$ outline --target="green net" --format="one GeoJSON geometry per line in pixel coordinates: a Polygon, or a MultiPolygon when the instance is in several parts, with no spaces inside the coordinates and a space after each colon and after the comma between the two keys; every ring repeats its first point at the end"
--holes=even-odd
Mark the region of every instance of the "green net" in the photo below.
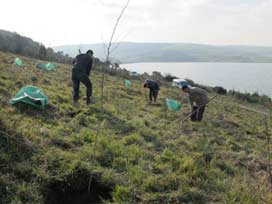
{"type": "Polygon", "coordinates": [[[173,111],[179,111],[181,108],[181,103],[177,101],[170,99],[166,99],[166,103],[168,108],[168,110],[173,111]]]}
{"type": "Polygon", "coordinates": [[[47,63],[46,66],[47,69],[50,70],[55,70],[57,67],[57,65],[53,63],[47,63]]]}
{"type": "Polygon", "coordinates": [[[45,64],[40,63],[36,65],[37,68],[48,71],[52,71],[56,70],[57,66],[57,65],[53,63],[49,63],[45,64]]]}
{"type": "Polygon", "coordinates": [[[17,57],[18,58],[15,58],[14,62],[16,66],[20,66],[20,67],[24,66],[24,64],[22,60],[21,59],[17,57]]]}
{"type": "Polygon", "coordinates": [[[24,87],[16,94],[16,95],[12,100],[11,98],[10,103],[13,105],[17,103],[23,103],[31,105],[35,107],[42,108],[43,108],[47,105],[48,101],[48,97],[37,87],[29,85],[24,87]]]}
{"type": "Polygon", "coordinates": [[[132,86],[132,82],[129,80],[124,80],[124,83],[127,88],[130,88],[132,86]]]}

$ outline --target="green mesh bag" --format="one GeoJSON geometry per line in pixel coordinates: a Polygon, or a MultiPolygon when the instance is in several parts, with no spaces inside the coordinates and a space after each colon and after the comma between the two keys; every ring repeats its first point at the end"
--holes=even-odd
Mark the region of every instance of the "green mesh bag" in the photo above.
{"type": "Polygon", "coordinates": [[[16,96],[12,99],[10,100],[10,104],[15,105],[13,104],[19,103],[23,103],[31,105],[35,107],[42,108],[44,108],[48,103],[48,98],[39,88],[34,86],[29,85],[24,87],[16,94],[16,96]]]}
{"type": "Polygon", "coordinates": [[[129,80],[124,80],[124,83],[127,88],[130,88],[132,86],[132,82],[129,80]]]}
{"type": "Polygon", "coordinates": [[[20,67],[24,66],[24,64],[22,60],[21,59],[17,57],[18,58],[15,58],[14,62],[16,66],[20,66],[20,67]]]}
{"type": "Polygon", "coordinates": [[[181,103],[177,101],[170,99],[167,98],[166,101],[166,103],[168,110],[173,111],[179,111],[181,108],[181,103]]]}
{"type": "Polygon", "coordinates": [[[40,63],[36,65],[37,68],[48,71],[52,71],[56,70],[57,66],[57,65],[53,63],[49,63],[45,64],[40,63]]]}

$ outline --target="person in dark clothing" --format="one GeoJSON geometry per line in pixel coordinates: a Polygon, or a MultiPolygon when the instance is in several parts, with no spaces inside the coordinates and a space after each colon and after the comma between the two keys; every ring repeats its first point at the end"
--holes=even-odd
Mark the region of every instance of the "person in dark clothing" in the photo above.
{"type": "Polygon", "coordinates": [[[156,103],[157,98],[160,88],[160,86],[158,82],[151,80],[145,80],[144,84],[144,88],[149,88],[150,90],[149,95],[149,99],[151,103],[156,103]]]}
{"type": "Polygon", "coordinates": [[[208,102],[208,93],[203,89],[196,87],[190,87],[187,85],[183,85],[182,88],[183,92],[187,93],[188,94],[192,112],[191,116],[191,120],[194,121],[202,121],[206,105],[208,102]]]}
{"type": "Polygon", "coordinates": [[[200,107],[196,106],[193,106],[191,118],[191,121],[202,121],[204,112],[205,110],[205,105],[200,107]]]}
{"type": "Polygon", "coordinates": [[[72,78],[73,84],[73,97],[74,103],[77,103],[79,99],[79,96],[80,82],[84,84],[86,87],[86,94],[87,98],[86,100],[86,104],[91,104],[93,103],[92,96],[92,84],[89,78],[93,63],[93,52],[92,50],[88,50],[85,54],[81,54],[77,55],[75,59],[73,61],[72,78]]]}

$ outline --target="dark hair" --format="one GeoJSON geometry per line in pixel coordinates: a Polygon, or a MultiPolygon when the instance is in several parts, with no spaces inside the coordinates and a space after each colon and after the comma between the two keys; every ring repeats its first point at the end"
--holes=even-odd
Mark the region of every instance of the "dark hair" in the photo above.
{"type": "Polygon", "coordinates": [[[144,87],[148,87],[148,85],[150,81],[151,80],[147,79],[144,81],[144,87]]]}
{"type": "Polygon", "coordinates": [[[89,50],[85,53],[90,54],[92,54],[93,56],[93,51],[91,50],[89,50]]]}
{"type": "Polygon", "coordinates": [[[184,90],[189,88],[188,85],[183,85],[182,88],[183,92],[184,90]]]}

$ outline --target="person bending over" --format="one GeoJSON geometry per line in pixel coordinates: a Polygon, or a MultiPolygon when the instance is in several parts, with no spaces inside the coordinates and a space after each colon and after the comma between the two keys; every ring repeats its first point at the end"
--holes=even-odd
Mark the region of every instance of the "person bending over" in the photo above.
{"type": "Polygon", "coordinates": [[[201,121],[203,118],[203,116],[207,102],[208,102],[208,92],[203,89],[196,87],[191,87],[187,85],[181,86],[184,93],[188,94],[190,104],[192,112],[191,116],[191,120],[194,121],[201,121]]]}
{"type": "Polygon", "coordinates": [[[160,88],[160,86],[158,82],[151,80],[145,80],[144,84],[144,88],[149,88],[150,90],[149,95],[149,99],[151,103],[156,103],[157,98],[160,88]]]}

